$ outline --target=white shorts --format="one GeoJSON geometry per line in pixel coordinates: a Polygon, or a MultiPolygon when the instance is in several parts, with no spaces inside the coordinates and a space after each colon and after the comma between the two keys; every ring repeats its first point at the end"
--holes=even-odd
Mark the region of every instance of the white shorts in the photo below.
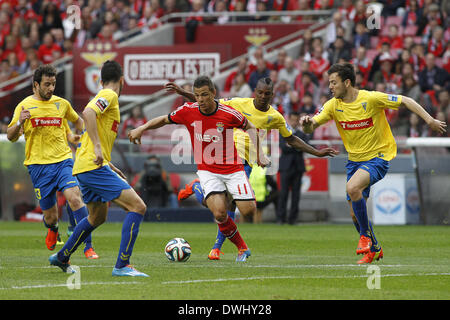
{"type": "Polygon", "coordinates": [[[197,174],[199,178],[201,186],[202,186],[205,200],[209,195],[216,193],[222,193],[227,191],[231,194],[232,198],[236,201],[242,200],[246,201],[251,200],[255,200],[255,196],[244,170],[240,171],[230,174],[223,174],[213,173],[209,171],[203,170],[198,170],[197,174]]]}

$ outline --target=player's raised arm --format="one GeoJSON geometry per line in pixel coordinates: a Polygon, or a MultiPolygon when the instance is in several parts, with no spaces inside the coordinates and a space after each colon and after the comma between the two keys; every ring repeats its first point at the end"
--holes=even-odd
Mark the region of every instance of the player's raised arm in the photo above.
{"type": "Polygon", "coordinates": [[[22,105],[18,121],[14,124],[7,128],[7,138],[12,142],[13,142],[17,141],[20,136],[22,135],[23,131],[23,125],[27,119],[31,117],[30,111],[25,109],[24,108],[22,105]]]}
{"type": "Polygon", "coordinates": [[[141,137],[142,135],[145,131],[159,128],[171,123],[167,115],[163,115],[152,119],[143,125],[140,126],[132,130],[128,133],[129,141],[135,144],[141,144],[141,137]]]}
{"type": "Polygon", "coordinates": [[[432,130],[442,134],[446,132],[447,125],[445,122],[438,120],[434,118],[429,114],[428,114],[426,110],[413,99],[409,97],[405,96],[402,96],[402,100],[401,105],[405,107],[412,112],[416,113],[417,115],[423,119],[432,130]]]}
{"type": "Polygon", "coordinates": [[[189,100],[189,101],[194,102],[196,101],[195,96],[192,92],[187,91],[182,88],[175,83],[174,82],[170,82],[165,85],[165,87],[166,91],[174,93],[176,93],[179,95],[183,96],[189,100]]]}
{"type": "Polygon", "coordinates": [[[97,114],[93,109],[89,108],[85,108],[83,112],[83,118],[85,119],[86,131],[94,146],[94,151],[96,158],[94,159],[94,163],[99,166],[102,166],[104,160],[97,126],[97,114]]]}

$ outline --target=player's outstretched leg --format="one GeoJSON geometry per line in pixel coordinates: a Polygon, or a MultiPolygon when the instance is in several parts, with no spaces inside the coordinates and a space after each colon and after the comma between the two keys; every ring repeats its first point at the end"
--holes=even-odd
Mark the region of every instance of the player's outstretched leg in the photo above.
{"type": "Polygon", "coordinates": [[[53,251],[55,248],[58,241],[59,232],[58,231],[59,227],[58,226],[58,219],[56,203],[53,207],[47,210],[43,210],[43,221],[44,225],[47,229],[47,232],[45,240],[46,245],[49,250],[53,251]]]}
{"type": "Polygon", "coordinates": [[[118,257],[117,258],[115,267],[113,268],[112,275],[117,276],[148,277],[148,275],[137,270],[130,265],[130,258],[132,254],[135,242],[138,236],[139,228],[147,209],[146,205],[133,189],[130,188],[122,191],[121,196],[113,201],[115,202],[128,211],[127,215],[124,220],[122,228],[122,234],[118,257]]]}
{"type": "MultiPolygon", "coordinates": [[[[71,205],[67,205],[67,209],[68,215],[73,217],[74,225],[76,226],[78,222],[88,216],[88,211],[86,207],[87,206],[84,206],[77,210],[73,211],[72,210],[70,206],[71,205]]],[[[89,259],[98,259],[99,257],[93,248],[92,243],[92,236],[93,235],[89,234],[84,241],[85,246],[84,253],[86,258],[89,259]]],[[[72,232],[73,234],[73,229],[72,232]]]]}

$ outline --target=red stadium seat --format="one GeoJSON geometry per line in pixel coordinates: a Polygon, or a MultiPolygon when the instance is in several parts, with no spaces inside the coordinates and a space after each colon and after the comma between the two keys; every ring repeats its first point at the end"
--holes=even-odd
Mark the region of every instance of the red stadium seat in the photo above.
{"type": "Polygon", "coordinates": [[[418,27],[415,25],[409,25],[405,27],[404,32],[404,36],[416,36],[417,31],[418,27]]]}

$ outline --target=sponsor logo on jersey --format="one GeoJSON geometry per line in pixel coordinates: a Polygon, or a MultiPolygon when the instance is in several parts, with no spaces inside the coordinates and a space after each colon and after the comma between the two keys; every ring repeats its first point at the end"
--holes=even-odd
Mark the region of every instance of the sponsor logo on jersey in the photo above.
{"type": "Polygon", "coordinates": [[[118,132],[119,124],[119,122],[114,120],[112,125],[111,130],[116,133],[118,132]]]}
{"type": "Polygon", "coordinates": [[[373,122],[372,118],[367,118],[369,119],[365,119],[353,121],[341,121],[339,122],[341,126],[344,130],[356,130],[368,128],[373,126],[373,122]]]}
{"type": "Polygon", "coordinates": [[[50,126],[54,126],[58,127],[61,126],[62,122],[62,118],[54,117],[37,117],[31,119],[31,123],[33,128],[37,127],[50,126]]]}

